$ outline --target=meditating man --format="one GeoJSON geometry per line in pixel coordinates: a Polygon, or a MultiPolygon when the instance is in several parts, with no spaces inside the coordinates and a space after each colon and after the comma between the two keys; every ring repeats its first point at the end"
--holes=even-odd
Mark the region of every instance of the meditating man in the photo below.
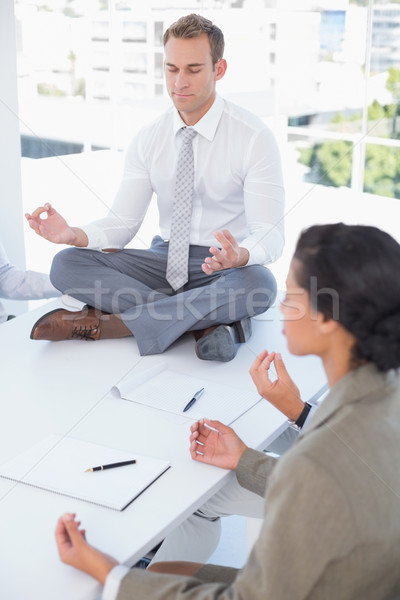
{"type": "Polygon", "coordinates": [[[141,355],[161,353],[185,332],[192,331],[196,341],[196,352],[200,359],[227,361],[235,356],[238,346],[252,335],[250,317],[265,311],[275,300],[276,285],[273,275],[264,265],[280,257],[284,243],[283,224],[284,195],[279,154],[274,136],[259,118],[216,95],[216,83],[225,75],[227,64],[223,57],[224,39],[221,30],[204,17],[192,14],[181,18],[167,29],[164,36],[166,85],[174,106],[137,134],[127,152],[124,176],[109,215],[83,227],[70,227],[61,215],[48,203],[26,216],[30,225],[38,234],[52,242],[74,246],[56,254],[50,274],[53,284],[62,291],[87,304],[84,310],[73,313],[61,309],[45,315],[32,327],[31,338],[36,340],[93,339],[135,336],[141,355]],[[160,220],[160,235],[154,236],[150,250],[124,249],[138,231],[154,193],[157,197],[160,220]]]}

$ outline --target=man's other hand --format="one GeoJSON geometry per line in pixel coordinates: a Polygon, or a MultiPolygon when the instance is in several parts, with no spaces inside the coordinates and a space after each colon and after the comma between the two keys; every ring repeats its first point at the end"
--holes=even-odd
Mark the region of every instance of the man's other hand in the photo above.
{"type": "Polygon", "coordinates": [[[215,232],[214,235],[222,248],[212,247],[209,249],[213,257],[206,257],[201,269],[207,274],[210,275],[215,272],[231,268],[246,266],[249,259],[249,253],[247,249],[239,246],[235,239],[228,230],[224,229],[224,230],[215,232]]]}

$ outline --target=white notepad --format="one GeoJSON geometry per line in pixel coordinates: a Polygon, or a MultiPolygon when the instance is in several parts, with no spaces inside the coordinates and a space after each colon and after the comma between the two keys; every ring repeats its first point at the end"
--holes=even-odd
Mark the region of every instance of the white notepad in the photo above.
{"type": "Polygon", "coordinates": [[[123,379],[116,387],[122,398],[128,400],[179,415],[185,418],[195,421],[204,417],[220,421],[227,426],[260,401],[260,396],[253,384],[249,381],[248,389],[243,390],[230,386],[228,382],[223,384],[201,379],[170,370],[165,362],[161,362],[148,369],[123,379]],[[195,393],[203,387],[205,391],[187,412],[182,411],[195,393]]]}
{"type": "Polygon", "coordinates": [[[168,469],[170,465],[167,461],[99,445],[69,437],[51,435],[10,461],[0,466],[0,476],[35,487],[121,511],[168,469]],[[136,464],[94,472],[84,472],[87,468],[123,461],[136,459],[136,464]]]}

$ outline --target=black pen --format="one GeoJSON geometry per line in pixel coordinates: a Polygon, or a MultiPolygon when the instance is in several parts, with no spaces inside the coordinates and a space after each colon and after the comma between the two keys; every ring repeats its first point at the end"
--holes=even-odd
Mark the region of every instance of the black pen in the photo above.
{"type": "Polygon", "coordinates": [[[201,388],[200,390],[195,393],[193,397],[185,407],[183,410],[183,412],[185,412],[191,408],[196,401],[202,394],[204,392],[204,388],[201,388]]]}
{"type": "Polygon", "coordinates": [[[90,472],[108,469],[120,467],[128,465],[135,464],[137,460],[129,460],[127,461],[126,461],[114,463],[104,465],[91,468],[85,470],[85,472],[90,472]]]}

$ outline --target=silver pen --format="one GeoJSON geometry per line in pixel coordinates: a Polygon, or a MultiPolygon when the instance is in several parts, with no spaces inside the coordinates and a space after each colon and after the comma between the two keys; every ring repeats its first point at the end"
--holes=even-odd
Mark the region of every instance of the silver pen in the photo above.
{"type": "Polygon", "coordinates": [[[188,403],[183,410],[183,412],[185,412],[190,409],[197,400],[202,394],[204,392],[204,388],[201,388],[200,390],[195,393],[193,397],[188,403]]]}

